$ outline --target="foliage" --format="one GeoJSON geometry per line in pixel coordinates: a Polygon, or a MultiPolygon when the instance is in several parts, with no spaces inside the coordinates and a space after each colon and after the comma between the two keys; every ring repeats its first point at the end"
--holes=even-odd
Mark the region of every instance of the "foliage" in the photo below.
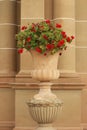
{"type": "Polygon", "coordinates": [[[24,49],[29,50],[27,51],[32,50],[34,50],[38,52],[39,53],[46,55],[50,53],[51,54],[53,54],[59,51],[66,50],[68,44],[70,44],[74,38],[74,36],[69,36],[71,37],[67,36],[67,35],[65,31],[63,31],[61,24],[56,23],[56,25],[54,25],[50,20],[46,20],[38,23],[33,23],[30,25],[26,26],[22,26],[22,27],[19,33],[17,34],[16,35],[17,43],[18,53],[22,53],[24,49]]]}

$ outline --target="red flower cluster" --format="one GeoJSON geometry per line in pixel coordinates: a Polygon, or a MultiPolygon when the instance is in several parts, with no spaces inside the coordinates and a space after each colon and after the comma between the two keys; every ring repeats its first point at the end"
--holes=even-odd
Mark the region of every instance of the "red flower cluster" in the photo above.
{"type": "Polygon", "coordinates": [[[43,35],[43,38],[46,40],[48,40],[48,37],[45,35],[43,35]]]}
{"type": "Polygon", "coordinates": [[[71,38],[69,37],[66,38],[67,42],[71,42],[71,38]]]}
{"type": "Polygon", "coordinates": [[[61,40],[59,41],[57,46],[60,47],[64,45],[65,41],[63,40],[61,40]]]}
{"type": "Polygon", "coordinates": [[[42,51],[38,46],[36,49],[37,52],[41,53],[42,51]]]}
{"type": "MultiPolygon", "coordinates": [[[[46,56],[48,53],[53,54],[59,51],[59,50],[63,51],[61,50],[66,50],[67,46],[67,44],[70,44],[74,38],[73,34],[72,36],[68,36],[66,32],[62,29],[62,25],[58,23],[57,22],[54,26],[53,22],[51,22],[48,18],[47,20],[37,23],[28,24],[28,26],[22,26],[21,31],[16,35],[17,41],[18,53],[23,53],[23,50],[24,48],[29,51],[29,50],[33,49],[32,50],[38,51],[36,52],[41,53],[46,56]]],[[[60,55],[62,54],[61,52],[60,55]]]]}
{"type": "Polygon", "coordinates": [[[76,37],[72,36],[70,37],[73,39],[76,37]]]}
{"type": "Polygon", "coordinates": [[[46,23],[49,24],[50,24],[50,20],[46,20],[46,23]]]}
{"type": "Polygon", "coordinates": [[[58,28],[61,28],[62,27],[61,24],[56,24],[57,29],[58,28]]]}
{"type": "Polygon", "coordinates": [[[50,50],[54,48],[55,47],[54,44],[47,44],[46,46],[47,50],[50,50]]]}
{"type": "Polygon", "coordinates": [[[23,30],[27,29],[27,26],[22,26],[21,30],[23,30]]]}
{"type": "Polygon", "coordinates": [[[31,41],[31,37],[28,37],[26,41],[29,42],[31,41]]]}
{"type": "Polygon", "coordinates": [[[21,49],[18,49],[18,53],[20,54],[23,53],[23,48],[19,48],[21,49]]]}
{"type": "Polygon", "coordinates": [[[61,33],[64,39],[65,38],[66,38],[67,35],[66,34],[63,30],[61,33]]]}
{"type": "Polygon", "coordinates": [[[33,26],[31,30],[32,32],[36,32],[35,28],[33,26]]]}

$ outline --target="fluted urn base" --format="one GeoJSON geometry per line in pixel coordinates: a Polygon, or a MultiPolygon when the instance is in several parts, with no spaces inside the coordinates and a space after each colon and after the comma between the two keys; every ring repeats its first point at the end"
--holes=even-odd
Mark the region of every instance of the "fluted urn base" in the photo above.
{"type": "Polygon", "coordinates": [[[35,130],[55,130],[55,128],[53,128],[51,124],[54,122],[58,114],[58,110],[59,110],[62,104],[62,103],[55,94],[52,93],[50,88],[51,84],[52,83],[40,83],[40,87],[41,85],[39,93],[34,96],[27,104],[28,104],[30,113],[32,117],[39,125],[39,127],[35,130]]]}

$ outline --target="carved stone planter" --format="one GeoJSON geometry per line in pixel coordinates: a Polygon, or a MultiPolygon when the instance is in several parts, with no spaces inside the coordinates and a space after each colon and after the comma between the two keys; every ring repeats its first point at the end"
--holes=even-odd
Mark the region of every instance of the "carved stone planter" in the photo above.
{"type": "Polygon", "coordinates": [[[55,55],[51,55],[45,56],[40,54],[34,51],[31,52],[32,54],[34,65],[34,70],[32,72],[32,78],[36,79],[40,81],[39,85],[40,87],[39,93],[34,96],[27,104],[28,104],[30,113],[33,119],[37,122],[38,122],[39,126],[37,129],[38,130],[55,130],[54,126],[53,128],[52,125],[52,124],[56,118],[58,113],[58,109],[62,106],[62,103],[55,94],[52,93],[51,88],[52,83],[49,81],[56,79],[60,78],[59,77],[59,70],[57,70],[58,57],[58,53],[54,54],[55,55]]]}
{"type": "Polygon", "coordinates": [[[32,78],[36,79],[40,81],[45,81],[46,82],[60,78],[59,77],[59,70],[57,68],[59,55],[60,54],[56,53],[53,55],[47,54],[49,55],[45,56],[36,52],[37,51],[31,51],[31,53],[33,60],[34,70],[32,72],[32,78]]]}

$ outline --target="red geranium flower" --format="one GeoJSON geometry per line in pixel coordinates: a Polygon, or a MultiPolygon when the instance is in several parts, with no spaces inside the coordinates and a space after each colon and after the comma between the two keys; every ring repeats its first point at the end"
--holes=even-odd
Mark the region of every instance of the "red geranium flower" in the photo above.
{"type": "Polygon", "coordinates": [[[50,24],[50,20],[47,19],[45,22],[48,24],[50,24]]]}
{"type": "Polygon", "coordinates": [[[54,44],[47,44],[46,48],[49,50],[54,48],[54,44]]]}
{"type": "Polygon", "coordinates": [[[67,33],[63,31],[62,30],[61,34],[64,35],[67,33]]]}
{"type": "Polygon", "coordinates": [[[31,37],[28,37],[27,40],[27,42],[30,42],[31,41],[31,37]]]}
{"type": "Polygon", "coordinates": [[[67,34],[66,36],[66,32],[62,31],[61,33],[64,39],[65,37],[66,39],[67,34]]]}
{"type": "Polygon", "coordinates": [[[73,39],[76,37],[72,36],[70,37],[73,39]]]}
{"type": "Polygon", "coordinates": [[[48,40],[48,37],[45,35],[43,35],[43,38],[47,40],[48,40]]]}
{"type": "Polygon", "coordinates": [[[61,28],[62,27],[60,23],[59,25],[57,22],[56,26],[57,28],[61,28]]]}
{"type": "Polygon", "coordinates": [[[37,52],[41,53],[42,52],[41,48],[37,47],[36,50],[37,52]]]}
{"type": "Polygon", "coordinates": [[[31,31],[34,32],[36,32],[35,27],[32,27],[31,31]]]}
{"type": "Polygon", "coordinates": [[[71,42],[71,38],[69,37],[66,38],[67,42],[71,42]]]}
{"type": "Polygon", "coordinates": [[[27,29],[27,26],[22,26],[21,30],[23,30],[27,29]]]}
{"type": "Polygon", "coordinates": [[[19,54],[23,53],[23,48],[19,48],[21,49],[18,49],[18,53],[21,53],[19,54]]]}
{"type": "Polygon", "coordinates": [[[57,46],[60,47],[66,42],[63,40],[61,40],[59,41],[57,46]]]}

